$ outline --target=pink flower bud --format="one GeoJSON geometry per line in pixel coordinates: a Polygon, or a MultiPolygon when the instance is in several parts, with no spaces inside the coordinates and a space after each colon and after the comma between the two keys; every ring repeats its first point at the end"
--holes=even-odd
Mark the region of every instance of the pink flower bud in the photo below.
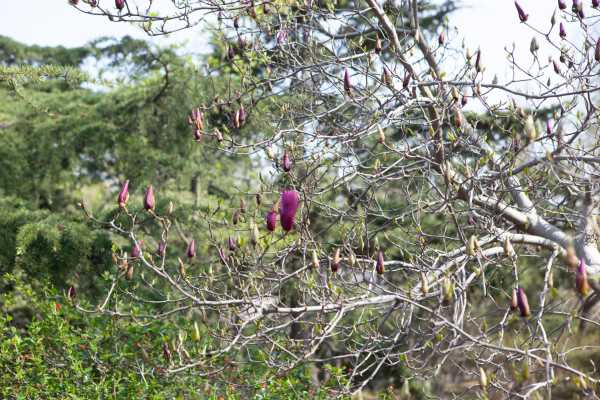
{"type": "Polygon", "coordinates": [[[522,8],[516,0],[514,3],[518,13],[518,16],[521,22],[523,23],[527,21],[528,19],[528,14],[526,14],[522,8]]]}
{"type": "Polygon", "coordinates": [[[576,272],[576,284],[577,290],[581,296],[586,297],[589,292],[590,288],[589,283],[587,277],[587,273],[584,261],[580,258],[579,263],[576,272]]]}
{"type": "Polygon", "coordinates": [[[299,201],[300,201],[298,192],[294,190],[285,190],[281,195],[280,218],[281,223],[282,227],[285,231],[291,231],[294,225],[295,215],[299,206],[299,201]]]}
{"type": "Polygon", "coordinates": [[[558,0],[558,5],[559,9],[563,10],[566,9],[567,6],[564,0],[558,0]]]}
{"type": "Polygon", "coordinates": [[[600,5],[600,0],[592,0],[592,8],[598,8],[600,5]]]}
{"type": "Polygon", "coordinates": [[[560,21],[559,28],[559,36],[563,39],[567,38],[566,37],[566,31],[563,23],[561,22],[560,21]]]}
{"type": "Polygon", "coordinates": [[[548,136],[552,135],[552,123],[550,119],[546,121],[546,132],[548,136]]]}
{"type": "Polygon", "coordinates": [[[228,247],[231,252],[235,251],[237,246],[235,240],[230,236],[229,235],[227,242],[228,247]]]}
{"type": "Polygon", "coordinates": [[[237,112],[237,118],[239,125],[238,127],[242,127],[245,123],[247,119],[247,114],[243,105],[240,105],[240,107],[237,112]]]}
{"type": "Polygon", "coordinates": [[[219,257],[221,262],[225,265],[227,264],[228,258],[223,249],[223,248],[220,247],[218,250],[219,257]]]}
{"type": "Polygon", "coordinates": [[[384,255],[383,251],[379,250],[378,255],[376,266],[376,270],[379,275],[381,275],[383,274],[385,270],[384,263],[384,255]]]}
{"type": "Polygon", "coordinates": [[[126,180],[123,185],[118,195],[118,204],[120,208],[125,208],[127,202],[129,197],[128,188],[129,190],[129,180],[126,180]]]}
{"type": "Polygon", "coordinates": [[[171,358],[171,351],[170,351],[168,343],[165,342],[163,345],[163,355],[166,361],[166,362],[170,362],[171,358]]]}
{"type": "Polygon", "coordinates": [[[351,94],[351,92],[352,86],[348,69],[347,68],[344,70],[343,81],[344,85],[344,89],[347,95],[350,96],[351,94]]]}
{"type": "Polygon", "coordinates": [[[142,249],[141,247],[143,243],[143,241],[141,240],[137,242],[136,242],[132,248],[131,252],[131,256],[134,258],[138,258],[140,257],[142,253],[142,249]]]}
{"type": "Polygon", "coordinates": [[[277,210],[276,212],[274,208],[267,213],[266,220],[266,226],[269,231],[272,232],[276,229],[277,221],[277,210]]]}
{"type": "Polygon", "coordinates": [[[189,259],[191,259],[195,257],[196,255],[196,248],[195,241],[193,238],[189,243],[187,249],[186,254],[189,259]]]}
{"type": "Polygon", "coordinates": [[[283,156],[282,163],[282,167],[285,172],[289,172],[291,170],[292,164],[289,154],[287,150],[285,150],[283,156]]]}
{"type": "Polygon", "coordinates": [[[153,210],[155,206],[155,200],[154,196],[153,187],[154,186],[150,185],[147,188],[144,198],[144,208],[148,211],[153,210]]]}
{"type": "Polygon", "coordinates": [[[164,240],[160,240],[157,247],[156,254],[161,257],[162,257],[165,255],[166,247],[166,243],[164,240]]]}
{"type": "Polygon", "coordinates": [[[599,37],[596,43],[595,52],[594,57],[595,55],[595,60],[598,62],[600,62],[600,39],[599,37]]]}
{"type": "Polygon", "coordinates": [[[286,42],[288,34],[286,30],[282,29],[277,32],[276,37],[277,44],[278,46],[282,46],[286,42]]]}
{"type": "Polygon", "coordinates": [[[526,293],[522,287],[519,287],[517,293],[517,302],[519,310],[522,317],[526,317],[530,316],[530,310],[526,293]]]}
{"type": "Polygon", "coordinates": [[[115,6],[118,10],[122,10],[125,6],[125,0],[115,0],[115,6]]]}
{"type": "Polygon", "coordinates": [[[553,65],[554,71],[556,74],[560,74],[561,72],[560,67],[556,60],[553,60],[553,65]]]}

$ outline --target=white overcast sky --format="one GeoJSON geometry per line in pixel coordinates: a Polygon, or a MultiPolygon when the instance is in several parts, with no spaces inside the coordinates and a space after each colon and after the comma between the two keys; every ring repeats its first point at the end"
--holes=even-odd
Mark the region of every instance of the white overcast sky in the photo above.
{"type": "MultiPolygon", "coordinates": [[[[103,18],[82,14],[73,9],[66,0],[0,0],[2,7],[0,14],[0,34],[8,36],[27,44],[77,46],[101,36],[117,36],[130,35],[140,38],[145,38],[146,34],[134,26],[123,23],[115,23],[103,18]]],[[[451,17],[451,27],[457,26],[467,45],[473,49],[481,48],[484,55],[484,62],[490,75],[497,73],[501,80],[509,75],[506,66],[504,47],[515,42],[519,51],[527,55],[532,32],[518,22],[513,0],[462,0],[463,8],[451,17]]],[[[549,21],[556,4],[556,0],[521,0],[520,3],[530,15],[530,23],[545,30],[549,27],[549,21]]],[[[176,42],[187,41],[189,50],[200,52],[206,51],[206,41],[200,26],[174,34],[171,38],[151,39],[160,42],[176,42]]],[[[590,1],[583,0],[589,13],[590,1]]],[[[100,0],[106,2],[111,0],[100,0]]]]}

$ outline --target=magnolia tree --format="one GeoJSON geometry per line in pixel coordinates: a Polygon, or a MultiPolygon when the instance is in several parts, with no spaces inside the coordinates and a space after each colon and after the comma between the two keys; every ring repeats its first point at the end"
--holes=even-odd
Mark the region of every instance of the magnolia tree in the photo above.
{"type": "MultiPolygon", "coordinates": [[[[302,364],[343,366],[339,394],[357,393],[384,374],[402,370],[401,385],[410,392],[409,382],[447,376],[460,380],[444,385],[472,395],[525,397],[538,392],[548,397],[565,387],[590,395],[599,381],[593,355],[599,348],[585,334],[599,326],[593,312],[600,289],[592,278],[600,272],[596,217],[599,195],[595,97],[600,49],[593,27],[600,15],[596,2],[557,3],[556,11],[539,27],[527,21],[537,10],[506,2],[514,11],[513,25],[525,24],[532,37],[506,51],[514,79],[502,82],[485,70],[486,54],[463,47],[443,16],[453,8],[447,3],[434,10],[416,0],[231,1],[203,0],[174,1],[158,11],[153,1],[72,1],[83,12],[140,23],[148,34],[158,35],[188,28],[208,18],[213,34],[222,45],[221,59],[209,65],[206,73],[237,77],[240,87],[190,111],[190,144],[248,157],[255,167],[254,190],[240,195],[239,201],[201,210],[193,223],[179,224],[173,214],[177,203],[157,209],[152,184],[132,205],[127,181],[121,187],[111,219],[99,220],[83,205],[88,218],[130,242],[115,251],[112,284],[105,298],[95,306],[78,305],[83,310],[144,320],[185,315],[189,322],[178,338],[165,339],[163,364],[168,373],[191,372],[212,376],[228,366],[244,363],[267,365],[276,374],[284,374],[302,364]],[[260,119],[272,128],[243,137],[238,134],[251,119],[260,119]],[[253,112],[258,102],[274,104],[277,111],[267,115],[253,112]],[[517,57],[519,46],[529,49],[527,57],[517,57]]],[[[231,175],[243,177],[250,171],[231,171],[231,175]]]]}

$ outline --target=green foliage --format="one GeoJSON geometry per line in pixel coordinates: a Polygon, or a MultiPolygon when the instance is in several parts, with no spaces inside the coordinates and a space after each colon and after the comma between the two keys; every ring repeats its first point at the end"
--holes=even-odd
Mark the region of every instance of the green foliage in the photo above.
{"type": "MultiPolygon", "coordinates": [[[[0,396],[5,399],[65,398],[74,399],[108,398],[123,399],[143,398],[154,399],[174,398],[181,399],[217,399],[223,396],[230,399],[328,399],[331,393],[326,384],[319,388],[312,387],[309,368],[301,367],[281,377],[269,377],[267,368],[256,366],[234,370],[224,375],[232,384],[222,386],[213,384],[212,379],[193,372],[174,375],[164,374],[165,363],[162,358],[162,344],[178,334],[181,321],[157,320],[143,326],[131,324],[128,320],[78,312],[61,293],[47,287],[35,290],[10,274],[2,278],[13,286],[13,290],[0,296],[0,396]],[[25,307],[29,312],[23,314],[25,307]]],[[[342,379],[341,371],[331,368],[331,385],[342,379]]]]}

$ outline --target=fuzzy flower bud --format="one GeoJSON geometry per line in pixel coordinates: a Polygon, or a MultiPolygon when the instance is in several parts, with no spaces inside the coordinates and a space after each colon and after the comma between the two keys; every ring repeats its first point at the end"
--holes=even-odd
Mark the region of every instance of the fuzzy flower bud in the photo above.
{"type": "Polygon", "coordinates": [[[339,269],[341,261],[340,253],[340,249],[338,248],[337,248],[331,261],[330,267],[332,272],[332,273],[336,273],[339,269]]]}
{"type": "Polygon", "coordinates": [[[127,202],[129,197],[129,191],[128,193],[129,187],[129,180],[126,180],[123,185],[118,195],[118,199],[117,199],[119,207],[121,208],[125,208],[127,202]]]}
{"type": "Polygon", "coordinates": [[[267,213],[266,220],[266,226],[269,231],[272,232],[276,229],[277,221],[277,212],[274,207],[267,213]]]}
{"type": "Polygon", "coordinates": [[[235,251],[237,246],[235,240],[232,238],[234,237],[229,236],[227,242],[228,247],[231,252],[235,251]]]}
{"type": "Polygon", "coordinates": [[[289,231],[293,229],[294,223],[295,215],[299,206],[299,201],[300,201],[298,192],[294,190],[285,190],[281,195],[280,218],[281,223],[282,227],[285,231],[289,231]]]}
{"type": "Polygon", "coordinates": [[[344,70],[343,81],[344,89],[347,95],[350,96],[351,94],[351,92],[352,86],[348,69],[347,68],[344,70]]]}
{"type": "Polygon", "coordinates": [[[381,275],[385,272],[384,261],[384,254],[382,250],[379,250],[376,265],[376,270],[379,275],[381,275]]]}
{"type": "Polygon", "coordinates": [[[517,290],[515,287],[512,292],[510,307],[510,309],[514,311],[515,310],[518,308],[518,303],[517,290]]]}
{"type": "Polygon", "coordinates": [[[529,15],[524,12],[524,11],[517,1],[514,2],[514,3],[518,13],[518,16],[521,22],[523,23],[527,21],[529,15]]]}
{"type": "Polygon", "coordinates": [[[142,252],[142,247],[143,241],[141,240],[137,242],[136,242],[132,248],[131,255],[131,257],[135,258],[139,258],[141,256],[142,252]]]}
{"type": "Polygon", "coordinates": [[[220,247],[218,250],[219,258],[221,262],[225,265],[226,265],[228,260],[228,256],[225,253],[223,249],[223,248],[220,247]]]}
{"type": "Polygon", "coordinates": [[[565,1],[563,0],[558,0],[558,6],[560,10],[565,10],[567,6],[565,1]]]}
{"type": "Polygon", "coordinates": [[[166,249],[166,243],[164,240],[160,240],[157,247],[156,254],[161,257],[162,257],[165,255],[166,249]]]}
{"type": "Polygon", "coordinates": [[[522,317],[528,317],[531,315],[529,306],[527,296],[523,288],[519,287],[517,291],[517,304],[520,311],[520,313],[522,317]]]}
{"type": "Polygon", "coordinates": [[[563,22],[560,22],[559,27],[559,36],[563,39],[567,38],[566,37],[566,31],[563,22]]]}
{"type": "Polygon", "coordinates": [[[196,255],[196,246],[195,241],[193,238],[189,243],[187,249],[186,254],[189,259],[191,259],[195,257],[196,255]]]}
{"type": "Polygon", "coordinates": [[[311,255],[311,264],[312,268],[317,269],[320,267],[320,263],[316,250],[312,250],[311,255]]]}
{"type": "Polygon", "coordinates": [[[587,296],[590,290],[589,281],[588,283],[586,267],[583,259],[579,259],[579,264],[576,271],[576,287],[579,294],[583,297],[587,296]]]}
{"type": "Polygon", "coordinates": [[[149,185],[146,191],[144,198],[144,208],[148,211],[153,210],[155,207],[155,201],[153,187],[152,185],[149,185]]]}
{"type": "Polygon", "coordinates": [[[382,43],[380,38],[378,34],[376,34],[376,40],[374,49],[376,54],[380,54],[382,50],[382,43]]]}
{"type": "Polygon", "coordinates": [[[290,171],[292,166],[292,162],[289,156],[289,154],[287,150],[285,150],[283,155],[282,162],[282,168],[285,172],[289,172],[290,171]]]}
{"type": "Polygon", "coordinates": [[[600,62],[600,39],[599,37],[596,43],[595,51],[594,56],[596,61],[599,62],[600,62]]]}

